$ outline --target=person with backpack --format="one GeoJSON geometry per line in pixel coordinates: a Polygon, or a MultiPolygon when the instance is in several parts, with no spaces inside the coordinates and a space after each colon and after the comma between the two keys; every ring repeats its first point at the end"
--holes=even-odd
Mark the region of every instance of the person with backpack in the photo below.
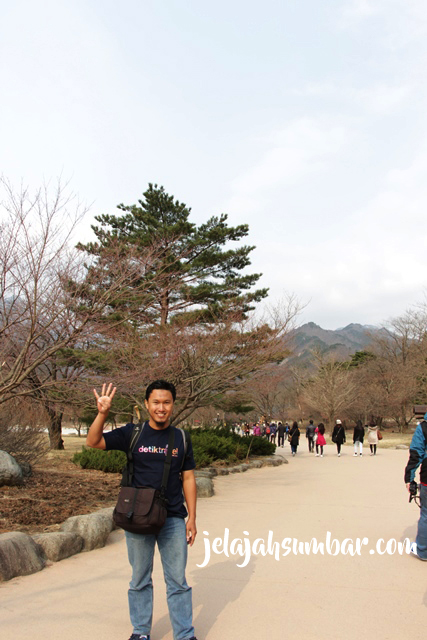
{"type": "MultiPolygon", "coordinates": [[[[167,519],[157,534],[135,533],[125,530],[129,562],[132,568],[132,577],[128,592],[129,613],[133,631],[129,640],[150,640],[153,610],[153,594],[152,575],[154,551],[156,542],[160,553],[167,590],[167,600],[174,638],[185,640],[196,640],[192,619],[192,591],[185,578],[188,546],[192,546],[197,535],[196,522],[196,485],[194,473],[195,465],[191,440],[186,441],[181,430],[172,426],[171,421],[176,392],[173,384],[163,380],[156,380],[147,387],[145,395],[145,404],[149,417],[140,430],[139,436],[131,454],[133,468],[132,475],[132,486],[158,489],[162,486],[169,442],[173,442],[172,454],[167,458],[171,461],[166,488],[167,506],[167,519]]],[[[100,396],[94,388],[98,413],[88,432],[86,443],[89,447],[106,450],[119,450],[129,454],[129,446],[135,427],[132,423],[103,434],[104,428],[116,390],[110,383],[108,387],[104,384],[100,396]]]]}
{"type": "Polygon", "coordinates": [[[270,442],[276,444],[276,437],[277,427],[275,423],[273,421],[270,426],[270,442]]]}
{"type": "Polygon", "coordinates": [[[342,456],[341,455],[341,448],[343,444],[346,440],[345,430],[342,424],[341,420],[337,419],[332,434],[332,442],[336,443],[338,457],[342,456]]]}

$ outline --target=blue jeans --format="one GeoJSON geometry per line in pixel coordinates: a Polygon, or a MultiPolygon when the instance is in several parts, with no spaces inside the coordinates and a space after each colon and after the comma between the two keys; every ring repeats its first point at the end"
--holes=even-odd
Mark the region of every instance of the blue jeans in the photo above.
{"type": "Polygon", "coordinates": [[[427,559],[427,486],[420,485],[420,499],[421,507],[420,518],[418,524],[418,530],[416,539],[417,549],[417,553],[422,559],[427,559]]]}
{"type": "Polygon", "coordinates": [[[153,559],[156,540],[159,549],[167,591],[167,600],[170,618],[173,630],[174,640],[186,640],[191,638],[195,635],[192,623],[192,591],[186,582],[185,573],[187,554],[186,528],[184,519],[177,517],[168,517],[165,524],[158,535],[144,535],[125,532],[128,552],[129,561],[132,567],[132,579],[129,586],[128,597],[131,623],[135,634],[149,635],[151,631],[153,607],[153,586],[152,579],[153,559]]]}

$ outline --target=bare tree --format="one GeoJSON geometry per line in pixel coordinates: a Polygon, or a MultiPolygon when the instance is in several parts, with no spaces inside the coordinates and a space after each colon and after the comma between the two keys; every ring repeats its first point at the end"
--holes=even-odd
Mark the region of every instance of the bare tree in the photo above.
{"type": "Polygon", "coordinates": [[[380,333],[373,335],[370,350],[372,357],[358,368],[356,378],[360,391],[359,396],[365,407],[367,418],[373,417],[379,425],[384,418],[393,418],[400,430],[409,424],[412,417],[412,406],[417,400],[424,401],[427,387],[426,371],[427,343],[425,338],[427,327],[427,315],[419,311],[409,311],[402,316],[390,320],[380,333]]]}
{"type": "Polygon", "coordinates": [[[258,372],[251,376],[244,386],[246,396],[249,402],[254,405],[260,415],[265,416],[266,420],[270,421],[276,416],[282,413],[287,393],[285,382],[286,371],[282,365],[272,364],[264,367],[258,372]]]}
{"type": "Polygon", "coordinates": [[[6,451],[15,458],[24,470],[28,470],[41,459],[48,451],[48,443],[43,426],[43,412],[29,399],[16,398],[0,406],[0,450],[6,451]]]}
{"type": "Polygon", "coordinates": [[[298,311],[298,302],[293,297],[281,306],[280,312],[276,309],[263,318],[246,317],[235,311],[235,300],[233,312],[221,314],[214,323],[194,324],[194,316],[189,324],[175,323],[165,326],[155,326],[143,331],[124,325],[110,333],[109,341],[114,353],[115,370],[110,373],[121,390],[136,404],[143,406],[143,389],[150,380],[159,377],[166,378],[177,384],[178,398],[174,419],[175,424],[185,420],[198,408],[217,404],[228,392],[240,390],[248,377],[272,363],[281,361],[287,354],[286,338],[298,311]]]}
{"type": "MultiPolygon", "coordinates": [[[[68,348],[81,349],[83,344],[93,344],[106,322],[111,327],[124,321],[123,315],[117,319],[110,311],[120,293],[122,301],[127,289],[141,293],[137,284],[151,263],[153,255],[151,250],[128,252],[126,256],[121,255],[119,246],[111,243],[105,268],[93,269],[90,263],[85,263],[80,252],[70,248],[72,233],[86,211],[69,197],[59,183],[55,188],[45,187],[32,194],[25,188],[16,193],[7,181],[2,180],[3,200],[1,207],[0,238],[0,405],[18,397],[30,396],[41,402],[50,416],[50,439],[52,448],[62,448],[60,421],[46,402],[47,394],[51,393],[50,400],[58,393],[58,385],[70,385],[70,372],[65,374],[58,365],[58,353],[68,348]]],[[[143,307],[143,296],[139,296],[139,305],[143,307]]]]}
{"type": "Polygon", "coordinates": [[[352,373],[349,369],[348,364],[331,359],[327,359],[321,352],[315,352],[314,355],[317,365],[317,371],[316,375],[311,377],[305,385],[303,396],[305,401],[312,409],[317,411],[328,421],[329,425],[333,425],[340,413],[349,407],[355,402],[357,395],[357,387],[352,378],[352,373]]]}

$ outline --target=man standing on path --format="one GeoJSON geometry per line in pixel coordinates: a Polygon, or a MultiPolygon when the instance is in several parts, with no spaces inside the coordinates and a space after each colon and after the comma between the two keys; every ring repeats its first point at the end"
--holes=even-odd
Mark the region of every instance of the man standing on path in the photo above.
{"type": "Polygon", "coordinates": [[[309,422],[309,424],[306,429],[306,437],[308,440],[309,452],[314,452],[314,445],[315,427],[313,423],[313,422],[312,418],[309,422]]]}
{"type": "Polygon", "coordinates": [[[410,446],[410,454],[407,466],[406,465],[404,479],[409,492],[411,482],[415,481],[415,472],[421,464],[420,475],[420,499],[421,509],[416,540],[416,553],[414,553],[421,560],[427,561],[427,412],[423,420],[417,427],[414,433],[410,446]]]}
{"type": "MultiPolygon", "coordinates": [[[[130,616],[133,632],[129,640],[149,640],[152,625],[153,599],[152,573],[155,542],[159,548],[167,590],[168,607],[173,630],[174,640],[196,640],[192,623],[192,594],[185,577],[187,557],[187,545],[193,545],[197,533],[196,524],[196,485],[194,473],[195,464],[190,440],[186,451],[181,431],[170,425],[176,393],[174,385],[163,380],[156,380],[146,388],[145,404],[150,419],[145,423],[133,452],[134,486],[160,489],[170,430],[175,429],[175,444],[167,487],[167,520],[158,534],[136,534],[125,531],[129,562],[132,568],[132,577],[128,594],[130,616]],[[183,506],[183,492],[187,507],[183,506]]],[[[104,384],[100,395],[94,390],[97,402],[98,414],[89,430],[86,443],[89,447],[101,449],[128,451],[134,425],[130,424],[103,434],[103,430],[116,390],[110,383],[108,387],[104,384]]]]}

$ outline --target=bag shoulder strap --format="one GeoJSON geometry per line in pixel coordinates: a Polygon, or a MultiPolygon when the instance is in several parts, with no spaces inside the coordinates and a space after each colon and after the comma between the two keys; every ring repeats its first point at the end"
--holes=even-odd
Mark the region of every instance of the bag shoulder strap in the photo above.
{"type": "Polygon", "coordinates": [[[129,447],[127,453],[128,460],[132,460],[132,458],[133,450],[144,428],[145,424],[139,423],[135,425],[134,426],[131,436],[129,447]]]}
{"type": "Polygon", "coordinates": [[[174,446],[174,428],[175,427],[171,426],[169,436],[168,444],[168,448],[163,470],[162,484],[160,491],[160,495],[162,499],[165,499],[166,490],[167,486],[170,469],[171,467],[172,453],[174,446]]]}
{"type": "Polygon", "coordinates": [[[126,453],[127,457],[127,486],[132,486],[133,476],[134,471],[133,460],[133,451],[138,440],[140,435],[144,429],[145,423],[139,423],[134,425],[131,435],[130,441],[128,449],[126,453]]]}
{"type": "Polygon", "coordinates": [[[181,466],[181,470],[184,465],[186,456],[187,455],[188,445],[188,435],[184,430],[183,428],[179,428],[180,431],[182,435],[184,447],[184,454],[181,466]]]}

